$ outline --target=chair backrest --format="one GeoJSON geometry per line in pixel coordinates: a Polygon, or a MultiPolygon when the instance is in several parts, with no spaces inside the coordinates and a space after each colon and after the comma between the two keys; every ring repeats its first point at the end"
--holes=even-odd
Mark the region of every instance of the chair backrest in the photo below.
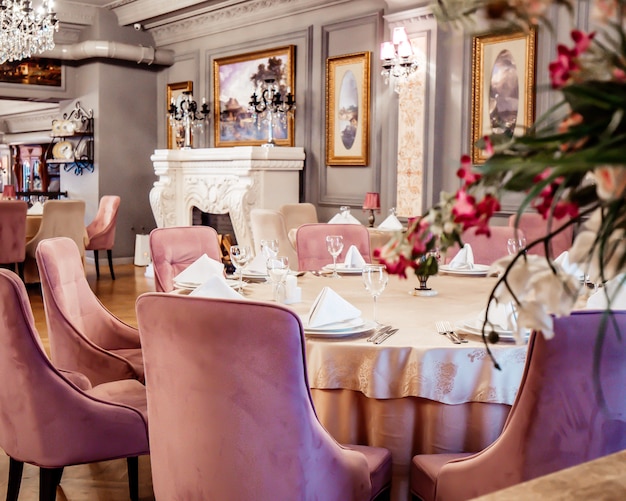
{"type": "Polygon", "coordinates": [[[156,498],[171,500],[196,499],[305,499],[342,500],[369,499],[370,480],[364,456],[339,445],[319,423],[313,405],[307,378],[304,338],[300,321],[296,314],[278,305],[149,293],[139,297],[136,306],[145,363],[153,485],[156,498]]]}
{"type": "Polygon", "coordinates": [[[319,223],[317,224],[306,224],[299,227],[296,234],[296,247],[299,264],[299,270],[305,271],[318,270],[332,262],[332,258],[327,249],[326,236],[331,235],[343,235],[343,250],[337,259],[338,263],[345,259],[345,255],[351,245],[355,245],[366,262],[371,263],[371,253],[370,236],[367,228],[363,225],[349,224],[335,224],[319,223]]]}
{"type": "Polygon", "coordinates": [[[476,455],[448,463],[442,468],[437,481],[437,499],[467,499],[594,459],[626,448],[626,400],[624,396],[624,382],[626,378],[626,311],[613,312],[611,317],[603,311],[574,312],[571,316],[554,319],[554,339],[546,340],[541,333],[533,334],[529,343],[526,365],[518,393],[502,433],[492,445],[476,455]],[[492,472],[488,478],[479,474],[486,471],[492,472]],[[482,479],[478,482],[470,482],[478,476],[482,479]],[[479,484],[470,490],[468,485],[479,484]]]}
{"type": "MultiPolygon", "coordinates": [[[[509,238],[517,238],[525,236],[523,231],[507,226],[490,226],[491,236],[481,234],[477,236],[473,227],[462,234],[461,238],[463,242],[469,244],[472,248],[475,263],[489,265],[498,259],[507,255],[507,242],[509,238]]],[[[456,255],[459,249],[458,245],[448,249],[445,260],[447,263],[456,255]]]]}
{"type": "Polygon", "coordinates": [[[279,255],[286,256],[289,258],[289,265],[292,270],[298,269],[298,260],[296,252],[289,240],[284,216],[280,211],[269,209],[252,209],[250,213],[250,220],[255,249],[255,254],[261,253],[260,246],[262,240],[266,240],[277,239],[279,247],[279,255]]]}
{"type": "MultiPolygon", "coordinates": [[[[85,342],[93,351],[115,349],[134,348],[138,346],[138,333],[108,311],[93,292],[84,274],[81,258],[74,242],[65,236],[43,240],[37,248],[37,262],[40,272],[42,293],[50,344],[51,358],[57,367],[70,370],[77,370],[86,374],[94,384],[102,381],[103,373],[100,367],[89,368],[80,365],[83,361],[87,363],[88,359],[79,355],[79,347],[85,342]],[[117,333],[113,338],[111,332],[117,333]]],[[[117,378],[134,378],[130,372],[117,378]]]]}
{"type": "Polygon", "coordinates": [[[278,209],[283,215],[285,221],[285,225],[288,233],[293,229],[297,229],[300,225],[311,223],[319,223],[316,207],[310,203],[293,203],[289,204],[284,204],[278,209]]]}
{"type": "Polygon", "coordinates": [[[116,225],[119,206],[121,198],[115,195],[108,195],[101,197],[97,213],[94,219],[86,228],[89,239],[88,244],[86,248],[92,250],[108,250],[113,248],[115,240],[116,225]]]}
{"type": "Polygon", "coordinates": [[[27,244],[26,252],[30,257],[35,257],[35,251],[40,241],[48,238],[64,236],[72,239],[75,243],[82,259],[84,258],[86,229],[84,220],[85,214],[85,202],[82,200],[49,200],[43,204],[43,211],[41,224],[37,233],[27,244]]]}
{"type": "Polygon", "coordinates": [[[21,200],[0,200],[0,263],[5,264],[23,262],[25,259],[26,235],[26,220],[28,207],[27,203],[21,200]]]}
{"type": "Polygon", "coordinates": [[[137,434],[137,423],[141,429],[147,427],[141,413],[133,408],[100,400],[84,393],[57,371],[46,355],[35,327],[34,319],[25,287],[17,275],[7,270],[0,269],[0,316],[3,320],[3,327],[0,331],[0,338],[3,348],[0,352],[0,378],[9,384],[0,384],[0,447],[14,459],[50,468],[120,457],[120,443],[129,451],[135,447],[136,455],[148,453],[147,431],[141,436],[137,434]],[[114,428],[118,431],[114,440],[107,432],[114,428]],[[121,437],[120,429],[128,431],[121,437]]]}
{"type": "Polygon", "coordinates": [[[174,288],[174,278],[180,273],[204,254],[213,259],[221,262],[222,256],[218,235],[215,229],[209,226],[201,225],[156,228],[150,234],[149,243],[153,263],[156,292],[171,292],[174,288]]]}
{"type": "MultiPolygon", "coordinates": [[[[543,218],[542,214],[534,213],[522,213],[518,219],[516,214],[509,217],[508,224],[512,227],[516,227],[523,232],[529,244],[534,241],[547,235],[549,231],[548,224],[548,220],[543,218]]],[[[574,226],[571,225],[550,239],[549,248],[552,258],[556,258],[563,252],[571,248],[573,242],[574,232],[574,226]]],[[[545,247],[542,245],[537,245],[529,249],[529,254],[533,254],[545,256],[545,247]]],[[[554,220],[550,229],[553,231],[564,225],[568,220],[554,220]]]]}

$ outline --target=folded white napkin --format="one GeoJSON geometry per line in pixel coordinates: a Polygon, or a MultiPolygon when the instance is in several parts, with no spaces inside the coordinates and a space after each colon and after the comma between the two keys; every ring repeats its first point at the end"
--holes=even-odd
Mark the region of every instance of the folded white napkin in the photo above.
{"type": "Polygon", "coordinates": [[[245,300],[244,296],[239,293],[229,286],[223,276],[215,275],[211,277],[199,287],[193,290],[189,295],[202,297],[213,298],[232,299],[245,300]]]}
{"type": "Polygon", "coordinates": [[[349,211],[341,212],[332,217],[328,222],[328,224],[361,224],[361,222],[353,216],[351,215],[349,211]]]}
{"type": "Polygon", "coordinates": [[[202,284],[215,275],[223,276],[224,271],[224,267],[223,263],[217,261],[204,254],[174,278],[174,282],[183,283],[195,283],[202,284]]]}
{"type": "Polygon", "coordinates": [[[378,225],[378,229],[382,230],[391,231],[399,231],[403,229],[402,223],[398,219],[395,214],[392,213],[381,223],[378,225]]]}
{"type": "Polygon", "coordinates": [[[351,245],[346,254],[344,262],[345,267],[350,268],[362,268],[366,263],[364,259],[355,245],[351,245]]]}
{"type": "Polygon", "coordinates": [[[42,215],[43,213],[43,205],[41,202],[37,201],[33,203],[33,205],[26,212],[30,215],[42,215]]]}
{"type": "Polygon", "coordinates": [[[553,261],[557,264],[567,273],[576,277],[581,280],[585,280],[585,275],[583,271],[574,263],[570,263],[569,258],[569,251],[564,251],[553,261]]]}
{"type": "MultiPolygon", "coordinates": [[[[492,301],[488,310],[488,320],[495,331],[513,331],[515,328],[517,323],[513,303],[509,302],[505,303],[498,303],[492,301]]],[[[483,322],[485,317],[485,310],[482,310],[478,316],[478,321],[483,322]]]]}
{"type": "Polygon", "coordinates": [[[470,244],[466,243],[459,251],[450,262],[448,266],[452,269],[474,269],[474,258],[472,249],[470,244]]]}
{"type": "Polygon", "coordinates": [[[307,316],[308,322],[308,327],[315,328],[344,321],[355,319],[361,316],[361,311],[343,298],[329,287],[324,287],[315,300],[307,316]]]}
{"type": "Polygon", "coordinates": [[[606,282],[603,288],[601,288],[589,297],[587,301],[587,309],[606,309],[610,303],[611,310],[622,310],[626,309],[626,285],[624,282],[624,274],[621,274],[606,282]]]}
{"type": "Polygon", "coordinates": [[[246,268],[246,272],[254,274],[267,275],[267,262],[265,257],[263,253],[259,252],[254,258],[253,260],[249,262],[246,268]]]}

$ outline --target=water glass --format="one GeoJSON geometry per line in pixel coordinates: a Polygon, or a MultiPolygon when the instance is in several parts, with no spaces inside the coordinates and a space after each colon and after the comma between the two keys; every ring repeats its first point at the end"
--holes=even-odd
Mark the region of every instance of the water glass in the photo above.
{"type": "Polygon", "coordinates": [[[362,276],[363,282],[367,291],[368,291],[373,298],[374,303],[373,310],[373,319],[375,324],[379,325],[377,318],[377,299],[385,289],[388,282],[388,274],[384,265],[378,264],[368,264],[363,267],[362,276]]]}
{"type": "Polygon", "coordinates": [[[526,247],[526,237],[519,237],[517,238],[509,238],[507,241],[507,251],[509,255],[516,255],[526,247]]]}
{"type": "Polygon", "coordinates": [[[285,294],[285,281],[289,271],[289,264],[288,257],[284,256],[277,256],[267,259],[266,263],[269,280],[273,288],[273,296],[275,301],[280,302],[284,302],[285,294]]]}
{"type": "Polygon", "coordinates": [[[249,247],[244,245],[232,245],[230,248],[230,257],[231,261],[239,273],[239,290],[242,291],[243,289],[243,271],[245,267],[252,257],[249,247]]]}
{"type": "Polygon", "coordinates": [[[343,241],[343,236],[339,235],[328,235],[326,237],[327,249],[333,258],[333,273],[330,278],[340,278],[337,272],[337,266],[336,264],[337,258],[342,251],[344,246],[343,241]]]}
{"type": "Polygon", "coordinates": [[[266,261],[270,258],[278,256],[279,244],[277,239],[262,239],[260,243],[260,248],[263,255],[266,261]]]}

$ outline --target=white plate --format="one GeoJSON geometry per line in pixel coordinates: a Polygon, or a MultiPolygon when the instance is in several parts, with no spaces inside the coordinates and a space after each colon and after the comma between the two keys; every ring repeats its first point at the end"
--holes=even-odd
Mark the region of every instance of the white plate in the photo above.
{"type": "MultiPolygon", "coordinates": [[[[337,263],[337,273],[348,274],[362,274],[363,268],[361,267],[348,267],[343,263],[337,263]]],[[[333,272],[333,264],[328,264],[321,269],[325,272],[333,272]]]]}
{"type": "MultiPolygon", "coordinates": [[[[467,333],[475,335],[482,336],[482,330],[483,320],[477,320],[466,322],[460,325],[457,330],[467,333]]],[[[498,334],[500,340],[505,341],[515,341],[513,331],[507,330],[502,330],[495,328],[489,328],[485,331],[487,336],[490,330],[492,330],[498,334]]],[[[529,330],[525,336],[526,340],[530,334],[529,330]]]]}
{"type": "Polygon", "coordinates": [[[311,332],[318,332],[339,331],[357,328],[363,326],[366,322],[360,317],[357,318],[318,327],[308,327],[306,322],[307,321],[303,320],[303,326],[306,331],[311,332]]]}
{"type": "Polygon", "coordinates": [[[306,337],[317,337],[322,338],[326,337],[328,338],[349,336],[351,335],[364,333],[369,332],[376,328],[375,322],[371,321],[365,321],[361,326],[339,330],[323,331],[313,330],[313,331],[306,329],[304,330],[306,337]]]}
{"type": "Polygon", "coordinates": [[[449,265],[439,265],[439,271],[447,274],[456,275],[484,276],[486,276],[490,268],[489,265],[478,264],[474,264],[474,267],[471,269],[460,269],[450,268],[449,265]]]}
{"type": "MultiPolygon", "coordinates": [[[[201,286],[203,283],[191,282],[174,282],[174,288],[176,289],[193,290],[201,286]]],[[[225,279],[226,283],[231,287],[238,287],[239,280],[229,279],[225,279]]]]}

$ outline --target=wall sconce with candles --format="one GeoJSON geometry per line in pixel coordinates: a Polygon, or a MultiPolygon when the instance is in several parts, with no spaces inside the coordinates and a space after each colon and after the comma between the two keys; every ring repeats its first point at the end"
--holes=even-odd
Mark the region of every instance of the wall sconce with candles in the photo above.
{"type": "Polygon", "coordinates": [[[275,122],[277,115],[282,124],[286,124],[287,115],[295,110],[295,99],[288,86],[285,94],[277,83],[274,78],[267,78],[258,90],[254,92],[249,103],[250,109],[259,130],[262,123],[266,123],[268,128],[268,138],[267,143],[263,144],[264,147],[275,147],[274,130],[275,122]]]}
{"type": "Polygon", "coordinates": [[[370,214],[368,218],[369,227],[374,227],[375,217],[374,213],[375,211],[380,213],[380,197],[379,193],[373,192],[367,192],[364,201],[363,206],[363,210],[369,210],[370,214]]]}
{"type": "Polygon", "coordinates": [[[411,43],[404,27],[396,27],[393,31],[392,41],[383,42],[381,45],[380,54],[381,64],[383,69],[381,73],[385,80],[386,85],[393,79],[394,91],[399,92],[398,84],[405,81],[418,69],[419,65],[412,48],[411,43]]]}
{"type": "Polygon", "coordinates": [[[184,142],[181,149],[188,149],[192,148],[192,127],[201,127],[208,116],[210,112],[208,105],[204,97],[199,111],[197,104],[193,99],[191,91],[184,91],[176,100],[172,98],[168,112],[169,116],[170,126],[174,127],[178,125],[182,126],[184,131],[184,142]]]}

